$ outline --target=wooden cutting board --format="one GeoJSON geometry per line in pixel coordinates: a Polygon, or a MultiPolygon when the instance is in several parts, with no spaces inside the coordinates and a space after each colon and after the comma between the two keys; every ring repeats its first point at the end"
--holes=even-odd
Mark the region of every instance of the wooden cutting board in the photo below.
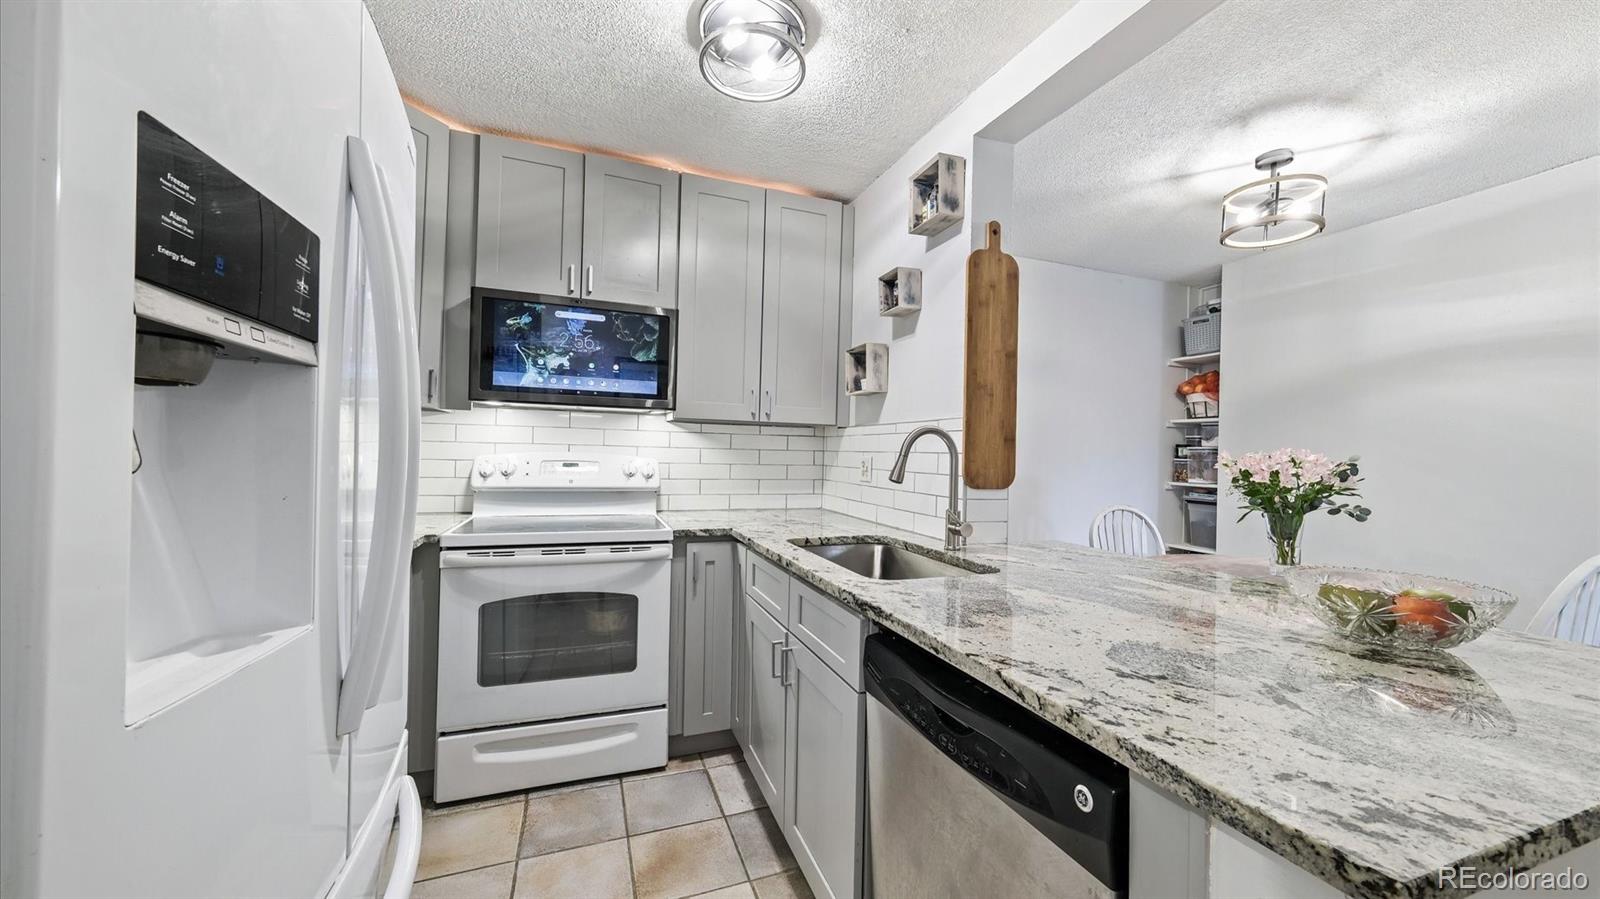
{"type": "Polygon", "coordinates": [[[1015,259],[1001,251],[1001,225],[995,220],[987,224],[987,245],[969,255],[967,271],[964,415],[964,474],[967,486],[973,489],[1003,489],[1012,485],[1015,474],[1018,312],[1019,271],[1015,259]]]}

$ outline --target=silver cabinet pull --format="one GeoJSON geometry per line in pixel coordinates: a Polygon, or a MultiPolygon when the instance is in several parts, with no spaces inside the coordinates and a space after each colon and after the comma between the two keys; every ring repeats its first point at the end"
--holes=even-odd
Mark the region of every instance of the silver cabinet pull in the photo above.
{"type": "Polygon", "coordinates": [[[585,267],[585,287],[584,291],[585,295],[592,295],[594,282],[594,267],[592,264],[585,267]]]}
{"type": "Polygon", "coordinates": [[[772,391],[767,388],[764,392],[766,403],[766,410],[765,414],[767,419],[770,420],[772,416],[773,406],[772,391]]]}
{"type": "Polygon", "coordinates": [[[427,378],[427,399],[431,402],[434,398],[435,393],[436,373],[435,369],[429,368],[427,378]]]}
{"type": "Polygon", "coordinates": [[[577,266],[571,263],[568,267],[568,293],[573,294],[577,292],[576,270],[577,266]]]}
{"type": "Polygon", "coordinates": [[[759,418],[758,413],[759,405],[757,401],[756,392],[756,388],[750,388],[750,417],[754,420],[759,418]]]}
{"type": "Polygon", "coordinates": [[[792,685],[792,681],[789,677],[790,666],[788,661],[793,652],[793,647],[784,646],[779,655],[780,669],[781,675],[780,680],[781,686],[788,687],[792,685]]]}
{"type": "Polygon", "coordinates": [[[784,646],[785,640],[779,640],[775,641],[771,641],[771,651],[769,654],[771,658],[770,668],[772,677],[781,679],[782,675],[778,669],[780,664],[781,654],[778,652],[779,648],[784,646]]]}

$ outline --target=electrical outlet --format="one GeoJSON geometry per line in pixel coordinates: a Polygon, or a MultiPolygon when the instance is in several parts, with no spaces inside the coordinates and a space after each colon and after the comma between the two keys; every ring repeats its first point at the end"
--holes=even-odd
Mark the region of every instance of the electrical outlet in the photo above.
{"type": "Polygon", "coordinates": [[[860,463],[858,480],[862,483],[870,483],[872,479],[873,471],[872,461],[870,456],[863,458],[860,463]]]}

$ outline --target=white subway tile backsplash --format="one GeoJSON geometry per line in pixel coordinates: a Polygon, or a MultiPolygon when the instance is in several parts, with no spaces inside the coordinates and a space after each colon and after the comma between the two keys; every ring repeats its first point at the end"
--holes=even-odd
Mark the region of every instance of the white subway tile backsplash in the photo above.
{"type": "MultiPolygon", "coordinates": [[[[466,411],[426,414],[423,421],[418,511],[471,511],[469,480],[474,458],[481,454],[527,452],[574,452],[649,456],[662,464],[660,508],[681,510],[825,508],[938,539],[943,535],[948,456],[936,440],[920,441],[908,459],[906,483],[895,485],[886,478],[905,434],[929,421],[843,428],[679,423],[661,415],[482,406],[466,411]],[[859,465],[864,458],[873,463],[870,483],[859,483],[859,465]]],[[[1004,542],[1008,512],[1008,491],[963,491],[964,508],[975,525],[974,542],[1004,542]]],[[[959,420],[939,422],[960,442],[959,420]]]]}

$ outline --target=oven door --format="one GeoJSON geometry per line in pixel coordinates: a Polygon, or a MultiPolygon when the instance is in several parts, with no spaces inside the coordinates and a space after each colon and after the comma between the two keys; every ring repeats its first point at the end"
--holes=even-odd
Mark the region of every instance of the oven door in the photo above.
{"type": "Polygon", "coordinates": [[[442,733],[658,706],[666,703],[671,544],[611,545],[441,551],[437,721],[442,733]]]}

